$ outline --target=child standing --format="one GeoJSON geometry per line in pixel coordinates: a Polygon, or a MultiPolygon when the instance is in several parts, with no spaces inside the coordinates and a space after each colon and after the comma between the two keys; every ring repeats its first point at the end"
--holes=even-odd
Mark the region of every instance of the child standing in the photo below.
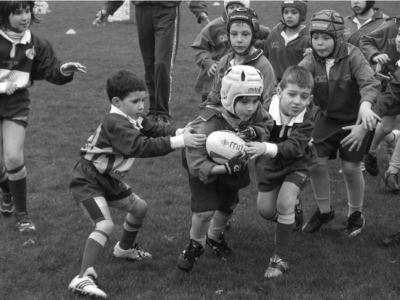
{"type": "Polygon", "coordinates": [[[289,66],[296,65],[303,59],[306,49],[310,47],[310,37],[308,28],[304,24],[306,19],[307,7],[307,3],[304,1],[299,1],[287,0],[282,2],[281,7],[282,21],[273,28],[269,36],[264,44],[264,53],[271,63],[278,81],[280,81],[284,72],[289,66]]]}
{"type": "Polygon", "coordinates": [[[278,277],[288,270],[287,258],[295,221],[295,205],[308,177],[311,160],[311,150],[309,144],[314,123],[315,112],[311,109],[310,103],[312,99],[313,78],[310,72],[301,66],[292,66],[285,71],[278,87],[278,94],[273,96],[269,109],[270,114],[275,122],[268,142],[247,142],[246,151],[253,158],[257,157],[255,163],[256,177],[258,184],[257,208],[261,216],[267,220],[277,223],[275,234],[275,249],[264,277],[269,278],[278,277]]]}
{"type": "Polygon", "coordinates": [[[33,11],[34,1],[0,1],[0,8],[0,110],[1,158],[2,164],[0,168],[0,187],[3,193],[0,205],[0,211],[3,215],[8,216],[15,212],[17,230],[22,233],[37,230],[28,213],[27,206],[27,172],[24,161],[23,149],[30,108],[30,99],[28,89],[34,80],[46,80],[52,83],[61,85],[72,81],[74,71],[86,72],[86,68],[80,64],[71,62],[62,64],[57,58],[50,43],[39,38],[31,32],[30,25],[34,22],[39,22],[33,11]]]}
{"type": "Polygon", "coordinates": [[[151,254],[141,249],[135,244],[136,236],[141,226],[147,210],[147,205],[122,179],[128,171],[136,158],[152,157],[165,155],[177,148],[201,146],[205,141],[205,136],[201,134],[192,134],[189,129],[178,129],[179,136],[175,136],[175,130],[168,125],[161,125],[141,116],[144,111],[144,102],[147,97],[146,89],[144,83],[130,71],[120,70],[110,76],[107,82],[107,92],[111,107],[110,113],[105,116],[103,121],[81,149],[81,158],[74,167],[70,189],[74,198],[87,213],[95,225],[95,230],[88,236],[83,255],[80,273],[73,279],[69,285],[70,290],[86,295],[106,298],[106,293],[99,288],[94,280],[97,276],[93,267],[96,262],[113,230],[114,226],[108,207],[118,208],[127,212],[123,226],[124,230],[120,241],[115,245],[113,253],[114,257],[135,260],[151,258],[151,254]]]}
{"type": "Polygon", "coordinates": [[[365,221],[362,211],[364,196],[365,184],[361,168],[361,162],[366,149],[371,131],[367,134],[367,130],[372,130],[379,118],[371,109],[379,91],[380,83],[374,76],[374,72],[358,48],[343,41],[344,19],[334,10],[322,10],[312,16],[310,29],[312,46],[312,54],[308,55],[300,64],[306,67],[313,75],[315,83],[313,94],[315,104],[319,106],[320,112],[312,136],[317,155],[317,165],[311,169],[311,182],[318,209],[303,227],[303,231],[311,233],[316,231],[325,223],[329,222],[334,216],[334,211],[331,205],[330,190],[330,181],[327,163],[329,159],[335,159],[338,151],[341,159],[341,163],[348,200],[348,217],[345,231],[348,237],[357,236],[365,226],[365,221]]]}
{"type": "Polygon", "coordinates": [[[219,105],[221,101],[220,95],[221,85],[221,81],[227,69],[232,66],[241,65],[247,65],[252,66],[259,70],[263,77],[264,92],[263,93],[263,103],[267,103],[271,97],[276,85],[276,78],[271,64],[263,54],[262,49],[256,49],[254,45],[255,41],[255,35],[260,31],[260,26],[257,15],[252,9],[242,8],[238,8],[229,15],[227,28],[228,34],[228,40],[232,51],[221,58],[217,66],[215,77],[212,87],[205,104],[215,104],[219,105]]]}
{"type": "MultiPolygon", "coordinates": [[[[177,264],[178,268],[184,271],[191,271],[196,260],[203,254],[206,243],[220,259],[227,259],[232,253],[224,238],[224,232],[227,224],[239,199],[239,190],[247,186],[250,182],[247,164],[248,157],[244,154],[239,157],[235,157],[223,165],[217,164],[210,159],[205,147],[197,149],[186,149],[185,153],[184,162],[188,171],[191,200],[192,219],[189,243],[179,256],[177,264]]],[[[229,68],[222,80],[221,93],[221,100],[222,106],[216,106],[208,105],[191,124],[196,131],[207,135],[218,130],[225,130],[236,131],[242,124],[251,125],[264,122],[264,133],[260,127],[257,135],[259,140],[265,140],[269,135],[269,131],[266,127],[270,118],[263,109],[260,102],[263,89],[263,81],[260,72],[252,66],[239,65],[229,68]],[[262,119],[255,120],[259,112],[264,112],[262,119]]]]}
{"type": "Polygon", "coordinates": [[[200,72],[196,80],[195,91],[202,95],[202,101],[205,101],[210,91],[216,70],[218,61],[230,50],[227,34],[227,24],[228,16],[236,9],[241,7],[248,8],[250,7],[250,0],[224,0],[224,11],[223,15],[213,20],[204,27],[196,38],[191,46],[196,52],[196,63],[200,68],[200,72]]]}

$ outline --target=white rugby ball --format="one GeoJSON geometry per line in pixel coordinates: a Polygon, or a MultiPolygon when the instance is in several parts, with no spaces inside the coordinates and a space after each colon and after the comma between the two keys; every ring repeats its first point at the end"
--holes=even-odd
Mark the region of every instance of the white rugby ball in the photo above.
{"type": "Polygon", "coordinates": [[[227,162],[227,161],[241,153],[243,153],[245,148],[245,141],[235,134],[234,132],[226,130],[213,131],[207,138],[206,145],[207,153],[212,160],[218,164],[223,164],[227,162]]]}

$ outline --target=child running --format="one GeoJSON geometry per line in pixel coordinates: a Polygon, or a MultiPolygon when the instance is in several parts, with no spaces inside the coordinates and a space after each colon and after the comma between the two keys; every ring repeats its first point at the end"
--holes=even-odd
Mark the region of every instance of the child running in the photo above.
{"type": "Polygon", "coordinates": [[[150,253],[139,248],[135,242],[137,234],[142,225],[147,209],[147,203],[134,193],[130,187],[122,180],[134,162],[136,158],[152,157],[165,155],[177,148],[202,146],[205,141],[205,134],[192,134],[190,128],[174,130],[171,126],[160,124],[142,116],[144,111],[144,103],[147,98],[146,88],[143,81],[128,70],[120,70],[110,76],[107,82],[107,94],[112,108],[81,150],[81,158],[74,167],[70,189],[74,199],[80,204],[95,226],[87,240],[83,254],[80,272],[69,284],[69,290],[85,295],[103,298],[107,297],[106,293],[99,288],[96,283],[97,275],[94,268],[114,228],[114,224],[108,207],[113,207],[127,212],[123,226],[123,232],[120,241],[116,243],[113,253],[114,257],[135,260],[140,260],[152,257],[150,253]]]}
{"type": "MultiPolygon", "coordinates": [[[[247,166],[248,156],[244,154],[242,156],[233,158],[223,165],[217,164],[211,160],[207,153],[206,148],[186,148],[184,159],[185,167],[188,172],[191,195],[191,203],[192,217],[189,242],[179,257],[177,263],[178,268],[184,271],[190,271],[193,267],[196,260],[204,253],[207,244],[219,258],[226,259],[231,256],[232,250],[225,241],[224,234],[227,224],[233,213],[234,209],[239,201],[239,190],[250,184],[249,170],[247,166]]],[[[261,99],[263,91],[263,80],[259,71],[253,67],[244,65],[237,65],[228,69],[221,83],[221,106],[209,105],[202,110],[200,116],[190,124],[197,132],[208,135],[217,130],[225,130],[236,131],[243,123],[256,131],[256,139],[263,141],[269,137],[270,117],[263,109],[261,105],[261,99]]]]}
{"type": "Polygon", "coordinates": [[[348,237],[357,236],[363,229],[365,225],[365,219],[362,211],[364,200],[365,183],[361,169],[361,164],[371,133],[380,118],[370,109],[376,100],[381,83],[374,77],[374,72],[358,48],[344,41],[343,37],[344,29],[344,19],[334,10],[322,10],[312,15],[310,28],[312,48],[312,54],[308,55],[300,64],[310,70],[314,78],[314,101],[320,110],[312,136],[317,155],[317,164],[311,171],[311,182],[318,209],[303,227],[304,232],[312,233],[318,231],[321,226],[334,218],[334,210],[331,204],[330,183],[328,168],[328,160],[336,158],[337,152],[340,156],[348,204],[348,211],[345,232],[348,237]]]}
{"type": "Polygon", "coordinates": [[[55,54],[51,45],[48,41],[38,38],[30,29],[32,22],[39,22],[34,13],[34,1],[0,1],[0,128],[1,144],[0,187],[2,191],[2,198],[0,202],[0,212],[5,216],[10,216],[15,210],[16,228],[20,233],[34,232],[37,228],[28,214],[27,203],[27,172],[24,159],[24,144],[30,109],[30,99],[28,89],[35,80],[46,80],[54,84],[61,85],[72,81],[74,71],[86,72],[86,68],[79,63],[70,62],[62,64],[55,54]]]}
{"type": "Polygon", "coordinates": [[[267,220],[277,223],[275,234],[275,249],[264,276],[268,278],[278,277],[288,270],[288,253],[295,223],[295,205],[308,177],[312,156],[309,144],[314,123],[315,112],[311,109],[313,78],[310,72],[301,66],[291,66],[284,73],[280,82],[277,95],[273,96],[269,109],[270,114],[275,122],[268,142],[247,142],[246,147],[246,152],[256,159],[255,164],[256,176],[258,187],[257,207],[261,216],[267,220]]]}

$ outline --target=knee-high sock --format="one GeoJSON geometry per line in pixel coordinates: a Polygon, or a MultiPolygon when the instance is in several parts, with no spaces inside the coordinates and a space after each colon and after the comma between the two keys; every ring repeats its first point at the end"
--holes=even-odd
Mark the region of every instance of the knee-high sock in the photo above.
{"type": "Polygon", "coordinates": [[[352,214],[353,212],[362,210],[363,203],[364,199],[365,183],[363,175],[359,163],[358,166],[352,167],[345,167],[342,165],[343,174],[346,187],[349,208],[348,212],[348,216],[352,214]]]}
{"type": "Polygon", "coordinates": [[[214,211],[205,211],[207,212],[202,212],[198,213],[194,212],[192,215],[192,224],[190,232],[190,238],[198,242],[202,245],[205,246],[206,242],[206,239],[207,231],[210,225],[211,219],[214,213],[214,211]]]}
{"type": "Polygon", "coordinates": [[[103,250],[108,239],[107,234],[102,232],[98,230],[94,230],[90,235],[86,242],[81,265],[80,276],[82,276],[85,271],[90,267],[94,266],[101,254],[103,250]]]}
{"type": "Polygon", "coordinates": [[[319,164],[311,170],[310,178],[312,187],[314,194],[315,199],[320,212],[323,213],[328,213],[331,211],[330,190],[330,182],[328,169],[326,164],[319,164]]]}
{"type": "Polygon", "coordinates": [[[293,225],[295,224],[285,224],[281,223],[278,221],[276,229],[275,237],[276,253],[280,258],[285,259],[287,258],[288,252],[292,238],[293,234],[293,225]]]}
{"type": "Polygon", "coordinates": [[[219,241],[220,239],[221,234],[223,234],[226,228],[226,226],[232,214],[227,214],[217,210],[214,214],[211,220],[209,229],[208,230],[208,237],[216,241],[219,241]]]}
{"type": "Polygon", "coordinates": [[[8,170],[8,174],[10,191],[12,195],[15,206],[16,212],[17,214],[27,212],[27,186],[26,173],[26,169],[24,165],[12,170],[8,170]]]}

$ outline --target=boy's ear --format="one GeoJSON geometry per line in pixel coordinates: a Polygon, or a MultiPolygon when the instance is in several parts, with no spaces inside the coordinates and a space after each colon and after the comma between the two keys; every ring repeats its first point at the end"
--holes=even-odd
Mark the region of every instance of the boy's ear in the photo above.
{"type": "Polygon", "coordinates": [[[119,108],[121,100],[119,97],[113,97],[111,100],[111,104],[112,104],[117,107],[119,108]]]}

